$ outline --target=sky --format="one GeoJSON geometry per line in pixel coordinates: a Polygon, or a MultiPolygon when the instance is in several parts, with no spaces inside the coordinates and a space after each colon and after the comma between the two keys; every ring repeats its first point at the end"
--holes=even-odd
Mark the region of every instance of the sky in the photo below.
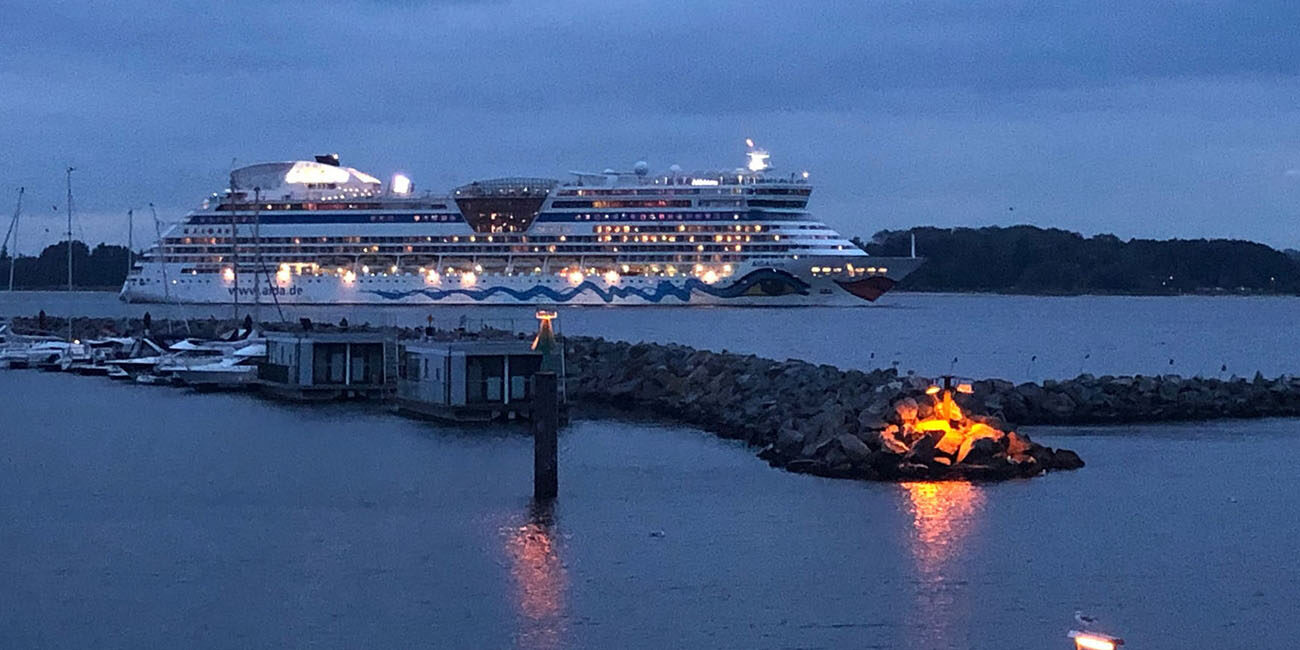
{"type": "Polygon", "coordinates": [[[517,175],[564,177],[567,171],[679,164],[687,170],[741,166],[747,136],[769,150],[778,171],[809,171],[816,188],[810,208],[847,236],[868,236],[882,229],[1028,224],[1124,237],[1230,237],[1300,248],[1300,4],[1293,1],[1243,0],[949,0],[817,2],[622,0],[552,2],[379,0],[292,2],[233,0],[210,2],[6,0],[0,48],[0,216],[10,214],[20,186],[28,188],[18,250],[29,254],[64,235],[65,168],[73,166],[75,237],[124,244],[128,210],[135,209],[135,245],[154,238],[150,202],[163,222],[174,221],[225,184],[232,166],[337,152],[345,163],[384,178],[404,172],[422,189],[444,191],[473,179],[517,175]]]}

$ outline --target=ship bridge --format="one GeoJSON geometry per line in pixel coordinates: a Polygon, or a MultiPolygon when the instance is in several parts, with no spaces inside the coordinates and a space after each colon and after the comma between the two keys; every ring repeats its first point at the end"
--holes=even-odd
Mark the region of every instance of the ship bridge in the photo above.
{"type": "Polygon", "coordinates": [[[549,193],[558,183],[557,179],[526,177],[508,177],[476,181],[454,189],[453,197],[466,221],[476,232],[514,232],[526,230],[538,214],[549,193]]]}
{"type": "Polygon", "coordinates": [[[237,200],[251,198],[256,189],[263,200],[332,200],[376,196],[382,193],[382,183],[376,178],[354,168],[339,166],[337,156],[318,156],[316,161],[292,161],[261,163],[240,168],[231,172],[231,182],[230,195],[237,200]]]}

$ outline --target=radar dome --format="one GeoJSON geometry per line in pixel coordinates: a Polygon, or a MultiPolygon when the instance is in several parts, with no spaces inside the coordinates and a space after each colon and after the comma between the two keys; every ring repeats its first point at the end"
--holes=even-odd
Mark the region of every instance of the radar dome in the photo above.
{"type": "Polygon", "coordinates": [[[648,174],[649,168],[648,163],[643,160],[641,161],[637,161],[634,165],[634,171],[636,175],[640,176],[644,176],[648,174]]]}
{"type": "Polygon", "coordinates": [[[674,173],[674,174],[682,172],[682,167],[678,164],[674,164],[669,167],[670,172],[674,173]]]}
{"type": "Polygon", "coordinates": [[[606,168],[603,172],[603,174],[608,175],[614,175],[618,173],[614,170],[615,169],[610,168],[606,168]]]}

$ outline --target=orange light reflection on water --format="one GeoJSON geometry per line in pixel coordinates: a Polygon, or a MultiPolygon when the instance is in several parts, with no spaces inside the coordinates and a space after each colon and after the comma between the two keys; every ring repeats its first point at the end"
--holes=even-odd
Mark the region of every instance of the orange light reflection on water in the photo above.
{"type": "Polygon", "coordinates": [[[558,553],[550,510],[534,510],[526,524],[507,530],[506,549],[511,561],[511,572],[516,588],[515,594],[521,620],[517,646],[529,648],[558,648],[564,646],[565,618],[565,593],[567,586],[567,574],[558,553]]]}
{"type": "Polygon", "coordinates": [[[911,630],[920,637],[914,641],[917,647],[958,647],[969,645],[972,621],[970,595],[966,589],[960,561],[978,522],[984,496],[981,488],[970,483],[953,481],[903,483],[907,509],[912,518],[912,529],[908,539],[908,547],[916,565],[917,574],[916,611],[928,613],[911,630]]]}
{"type": "Polygon", "coordinates": [[[926,574],[942,571],[946,564],[959,554],[965,540],[971,533],[983,500],[983,494],[979,488],[970,483],[957,481],[941,481],[937,482],[914,482],[901,484],[909,499],[909,509],[913,522],[910,549],[919,569],[926,574]]]}

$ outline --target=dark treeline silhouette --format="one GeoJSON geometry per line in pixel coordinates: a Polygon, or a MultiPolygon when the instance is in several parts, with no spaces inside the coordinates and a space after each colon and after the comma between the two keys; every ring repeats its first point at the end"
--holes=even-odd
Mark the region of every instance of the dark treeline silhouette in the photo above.
{"type": "MultiPolygon", "coordinates": [[[[910,235],[915,233],[918,254],[927,258],[926,264],[901,282],[898,289],[922,291],[974,291],[1035,294],[1117,293],[1140,294],[1200,293],[1215,292],[1300,294],[1300,250],[1279,251],[1262,244],[1236,240],[1123,240],[1108,234],[1086,237],[1069,231],[1024,226],[944,229],[930,227],[878,232],[870,242],[853,241],[873,255],[904,256],[910,252],[910,235]]],[[[73,241],[74,285],[84,288],[120,288],[126,274],[127,248],[101,243],[91,250],[81,241],[73,241]]],[[[15,265],[15,287],[27,289],[60,288],[66,286],[66,242],[47,246],[38,257],[19,256],[15,265]]],[[[9,261],[7,251],[0,251],[0,289],[7,285],[9,261]]]]}
{"type": "Polygon", "coordinates": [[[915,233],[918,255],[929,259],[922,267],[901,282],[898,289],[924,291],[973,291],[1033,294],[1072,294],[1095,293],[1154,294],[1229,292],[1300,294],[1300,257],[1254,242],[1234,240],[1123,240],[1108,234],[1086,237],[1071,231],[1025,226],[944,229],[929,227],[877,233],[870,242],[853,241],[872,255],[903,256],[909,253],[911,234],[915,233]]]}
{"type": "MultiPolygon", "coordinates": [[[[128,252],[126,247],[101,243],[91,251],[83,242],[73,240],[72,244],[74,285],[83,288],[119,288],[126,277],[128,252]]],[[[59,242],[44,249],[38,257],[18,256],[15,262],[14,275],[14,288],[33,289],[56,288],[67,287],[67,242],[59,242]]],[[[8,251],[0,251],[0,288],[7,287],[10,261],[8,251]]]]}

